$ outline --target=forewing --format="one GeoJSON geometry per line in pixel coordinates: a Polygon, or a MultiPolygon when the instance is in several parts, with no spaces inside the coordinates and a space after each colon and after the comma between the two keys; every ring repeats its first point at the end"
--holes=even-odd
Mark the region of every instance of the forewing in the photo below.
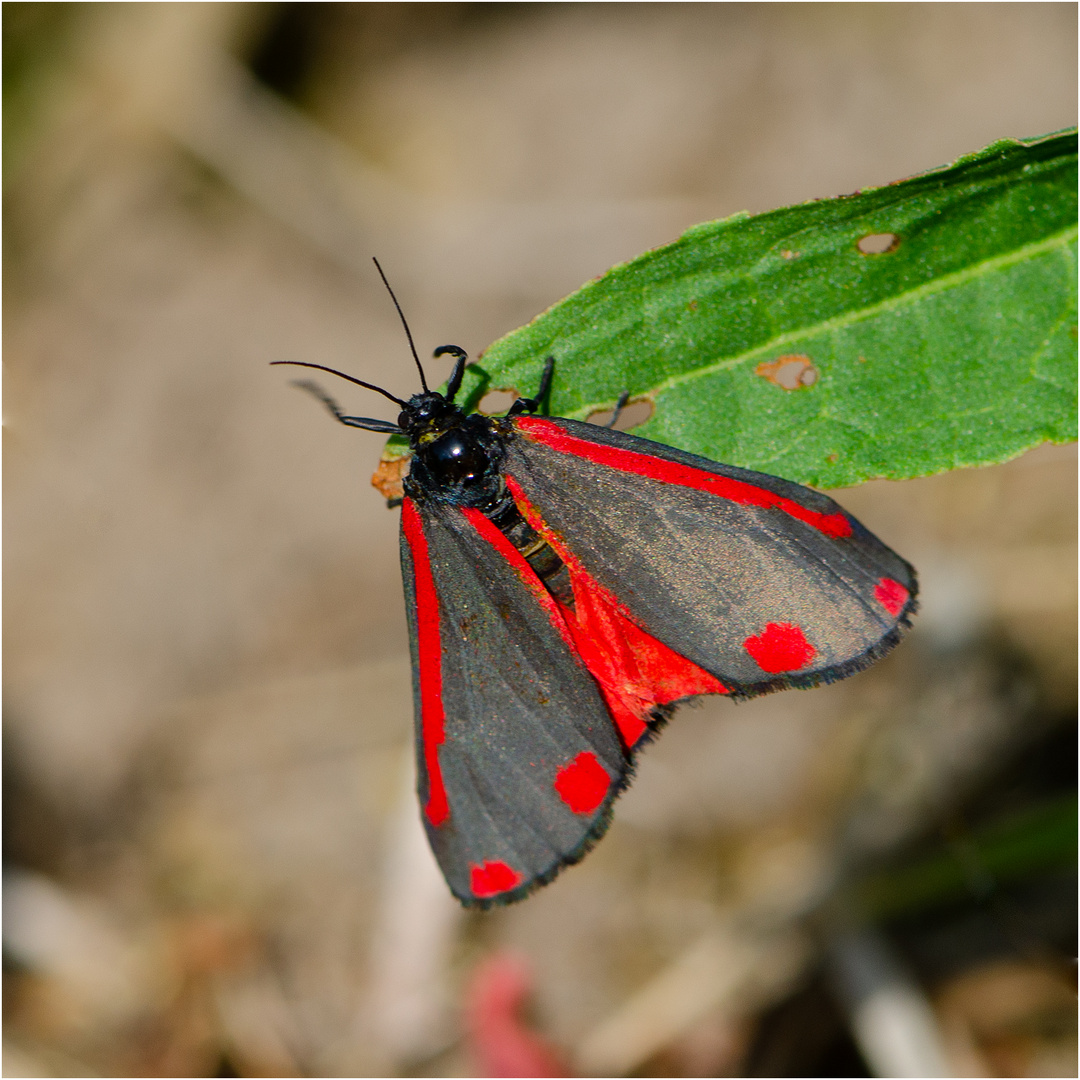
{"type": "Polygon", "coordinates": [[[565,419],[521,417],[513,421],[518,433],[509,438],[504,471],[550,529],[554,546],[563,545],[599,586],[614,595],[641,628],[726,683],[735,693],[747,696],[784,686],[805,686],[840,678],[869,664],[894,644],[914,607],[917,585],[914,570],[826,495],[781,479],[724,465],[623,433],[565,419]]]}
{"type": "Polygon", "coordinates": [[[466,904],[482,906],[516,898],[578,858],[606,827],[611,801],[626,780],[627,761],[605,704],[572,645],[558,609],[525,561],[490,523],[475,511],[406,499],[403,506],[401,552],[413,659],[419,794],[424,822],[433,849],[452,891],[466,904]]]}

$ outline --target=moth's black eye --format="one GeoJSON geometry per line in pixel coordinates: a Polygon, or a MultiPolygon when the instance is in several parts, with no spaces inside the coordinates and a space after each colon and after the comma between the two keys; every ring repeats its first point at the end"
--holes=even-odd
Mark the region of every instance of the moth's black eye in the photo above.
{"type": "Polygon", "coordinates": [[[405,431],[407,431],[412,418],[408,412],[402,410],[397,419],[398,427],[405,431]]]}
{"type": "Polygon", "coordinates": [[[442,481],[453,483],[479,479],[485,475],[489,463],[487,452],[475,441],[456,430],[448,433],[427,448],[424,456],[429,469],[442,481]]]}

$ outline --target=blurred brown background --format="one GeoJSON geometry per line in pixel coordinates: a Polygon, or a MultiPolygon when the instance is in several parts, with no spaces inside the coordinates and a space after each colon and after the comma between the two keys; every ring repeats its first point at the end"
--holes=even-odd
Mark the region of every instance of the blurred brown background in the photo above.
{"type": "MultiPolygon", "coordinates": [[[[531,973],[534,1027],[565,1070],[587,1075],[920,1075],[1075,1075],[1075,893],[1059,812],[1075,791],[1076,586],[1075,447],[1042,447],[1005,466],[842,492],[841,501],[921,570],[926,602],[916,630],[890,660],[842,685],[735,706],[715,700],[681,712],[645,758],[608,837],[585,862],[521,905],[484,915],[459,912],[425,852],[411,792],[411,696],[397,554],[397,518],[368,485],[381,438],[338,427],[268,361],[298,358],[339,368],[407,395],[416,383],[398,322],[369,261],[378,254],[407,312],[422,355],[450,340],[475,353],[591,277],[700,221],[853,191],[939,165],[1003,136],[1034,136],[1076,123],[1075,4],[7,4],[3,5],[6,371],[5,1075],[468,1075],[496,1071],[493,1045],[520,1056],[527,1041],[491,1002],[514,949],[531,973]]],[[[379,415],[376,398],[358,392],[354,412],[379,415]]]]}

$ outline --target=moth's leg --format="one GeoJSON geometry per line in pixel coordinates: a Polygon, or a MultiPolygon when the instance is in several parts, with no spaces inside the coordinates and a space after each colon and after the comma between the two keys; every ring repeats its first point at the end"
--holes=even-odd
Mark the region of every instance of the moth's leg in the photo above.
{"type": "Polygon", "coordinates": [[[511,406],[506,415],[512,417],[525,413],[534,414],[548,394],[552,379],[554,364],[554,357],[549,356],[546,360],[537,394],[532,398],[520,398],[511,406]]]}
{"type": "Polygon", "coordinates": [[[604,426],[609,429],[614,429],[617,422],[630,397],[630,391],[623,391],[620,395],[615,405],[612,416],[609,422],[604,426]]]}
{"type": "Polygon", "coordinates": [[[466,352],[457,345],[443,345],[434,350],[433,356],[437,358],[445,354],[453,355],[456,359],[455,366],[449,379],[445,397],[448,402],[453,402],[461,384],[466,363],[468,359],[466,352]]]}

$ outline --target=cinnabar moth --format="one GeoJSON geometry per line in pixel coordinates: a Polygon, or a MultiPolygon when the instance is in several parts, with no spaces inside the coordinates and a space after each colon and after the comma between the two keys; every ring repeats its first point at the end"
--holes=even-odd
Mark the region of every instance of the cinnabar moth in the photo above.
{"type": "Polygon", "coordinates": [[[502,418],[468,413],[454,403],[468,358],[456,345],[435,350],[457,357],[445,394],[429,390],[406,323],[423,390],[406,400],[332,369],[308,363],[383,394],[402,408],[395,423],[345,415],[321,389],[304,382],[345,425],[407,436],[413,453],[402,506],[401,557],[413,660],[418,788],[424,825],[445,879],[463,905],[481,907],[515,901],[581,858],[609,825],[613,801],[631,778],[635,753],[686,697],[715,693],[741,700],[774,690],[833,682],[868,666],[894,647],[917,606],[914,569],[824,494],[779,478],[721,464],[628,434],[569,419],[536,416],[550,386],[554,360],[547,358],[536,397],[517,400],[502,418]]]}

